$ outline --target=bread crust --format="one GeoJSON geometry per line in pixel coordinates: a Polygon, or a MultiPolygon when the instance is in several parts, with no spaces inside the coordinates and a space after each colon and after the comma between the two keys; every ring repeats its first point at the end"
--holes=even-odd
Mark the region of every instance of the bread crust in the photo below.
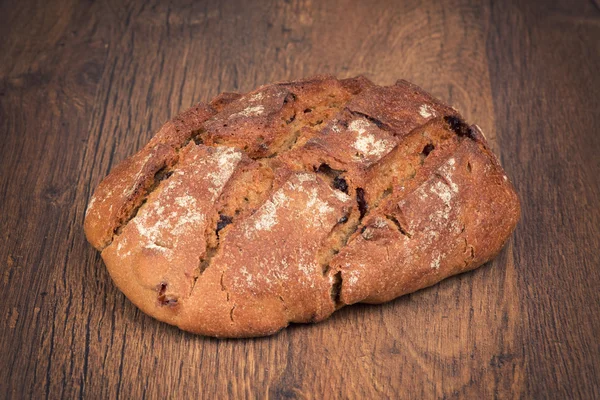
{"type": "Polygon", "coordinates": [[[267,85],[246,94],[222,93],[208,105],[198,104],[165,124],[143,149],[117,166],[98,186],[88,205],[84,226],[88,241],[99,250],[116,285],[142,312],[191,332],[218,337],[247,337],[273,334],[293,322],[316,322],[325,319],[342,306],[360,302],[381,303],[436,283],[449,276],[474,269],[496,256],[514,229],[520,215],[519,199],[477,125],[468,126],[457,112],[406,80],[387,87],[378,86],[363,77],[340,80],[330,76],[318,76],[308,79],[267,85]]]}

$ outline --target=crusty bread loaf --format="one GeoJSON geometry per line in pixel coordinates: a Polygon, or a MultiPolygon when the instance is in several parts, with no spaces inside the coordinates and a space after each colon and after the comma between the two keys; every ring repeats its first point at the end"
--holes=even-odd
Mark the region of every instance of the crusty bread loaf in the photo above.
{"type": "Polygon", "coordinates": [[[192,332],[221,337],[242,337],[272,334],[293,322],[315,322],[325,319],[342,306],[359,302],[380,303],[431,285],[447,277],[476,268],[496,256],[515,227],[520,215],[519,201],[512,186],[477,126],[468,126],[456,111],[405,80],[388,87],[379,87],[362,77],[340,80],[326,75],[304,80],[267,85],[244,95],[224,93],[207,105],[196,105],[165,124],[144,148],[117,166],[99,185],[89,203],[85,221],[86,236],[101,253],[114,282],[132,302],[149,315],[192,332]]]}

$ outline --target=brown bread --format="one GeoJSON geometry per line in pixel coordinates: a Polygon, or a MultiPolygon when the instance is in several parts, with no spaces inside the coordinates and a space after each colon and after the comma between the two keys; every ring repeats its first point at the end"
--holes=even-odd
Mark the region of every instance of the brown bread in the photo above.
{"type": "Polygon", "coordinates": [[[114,282],[132,302],[149,315],[192,332],[219,337],[243,337],[273,334],[292,322],[315,322],[325,319],[342,306],[359,302],[380,303],[434,284],[447,277],[476,268],[496,256],[515,227],[520,215],[519,201],[512,186],[477,126],[468,126],[456,111],[405,80],[388,87],[379,87],[363,77],[341,80],[326,75],[304,80],[267,85],[247,94],[224,93],[207,105],[196,105],[165,124],[143,149],[116,167],[98,186],[86,212],[85,231],[89,242],[100,251],[114,282]]]}

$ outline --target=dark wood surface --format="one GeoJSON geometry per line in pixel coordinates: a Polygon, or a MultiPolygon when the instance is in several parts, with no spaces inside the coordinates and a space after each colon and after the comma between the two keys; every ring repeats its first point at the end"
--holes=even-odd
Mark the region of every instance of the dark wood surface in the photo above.
{"type": "Polygon", "coordinates": [[[592,1],[478,1],[474,0],[414,1],[291,0],[285,1],[26,1],[0,2],[0,286],[0,398],[454,398],[600,398],[600,4],[592,1]],[[92,190],[114,165],[141,147],[168,118],[198,101],[205,101],[222,91],[245,91],[271,81],[309,76],[318,73],[330,73],[342,77],[364,74],[379,84],[391,84],[399,77],[415,82],[460,109],[468,120],[482,126],[521,196],[523,213],[515,234],[498,258],[484,267],[381,306],[352,305],[319,325],[295,325],[273,337],[248,340],[218,340],[190,335],[143,315],[114,287],[97,252],[83,238],[83,213],[92,190]]]}

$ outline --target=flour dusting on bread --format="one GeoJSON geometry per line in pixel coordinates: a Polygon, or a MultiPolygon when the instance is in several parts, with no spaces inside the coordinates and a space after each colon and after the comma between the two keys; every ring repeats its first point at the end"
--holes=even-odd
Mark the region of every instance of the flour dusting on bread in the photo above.
{"type": "Polygon", "coordinates": [[[373,134],[367,132],[367,130],[371,125],[369,122],[363,119],[359,119],[351,122],[349,126],[349,130],[356,133],[356,139],[353,145],[355,149],[362,153],[362,157],[381,157],[387,153],[394,147],[394,143],[383,139],[377,140],[373,134]]]}

